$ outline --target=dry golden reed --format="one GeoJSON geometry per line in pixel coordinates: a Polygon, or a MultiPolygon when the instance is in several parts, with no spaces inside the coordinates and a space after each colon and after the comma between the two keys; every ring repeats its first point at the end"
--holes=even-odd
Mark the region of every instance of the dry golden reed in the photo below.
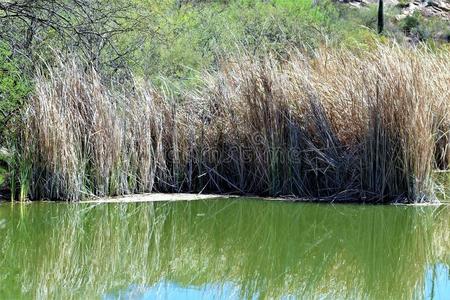
{"type": "Polygon", "coordinates": [[[395,201],[420,202],[434,200],[435,185],[432,174],[434,169],[447,169],[450,161],[450,58],[448,53],[433,53],[429,51],[380,45],[373,52],[353,53],[348,50],[321,49],[308,56],[294,50],[284,59],[270,54],[264,58],[245,55],[223,62],[218,71],[204,75],[204,87],[176,99],[149,86],[134,83],[131,90],[106,87],[94,70],[84,71],[74,62],[52,69],[49,74],[36,76],[36,94],[26,110],[22,147],[30,165],[29,197],[33,199],[47,198],[76,200],[93,195],[101,196],[158,191],[231,193],[295,197],[328,201],[390,202],[395,201]]]}

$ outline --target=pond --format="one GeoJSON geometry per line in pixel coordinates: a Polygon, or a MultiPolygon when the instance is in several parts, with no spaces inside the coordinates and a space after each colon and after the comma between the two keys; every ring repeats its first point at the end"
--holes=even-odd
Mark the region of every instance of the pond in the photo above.
{"type": "Polygon", "coordinates": [[[68,204],[62,203],[0,204],[0,299],[43,298],[124,299],[235,299],[296,298],[431,299],[450,299],[450,207],[372,206],[304,204],[283,202],[273,202],[240,198],[177,202],[110,204],[68,204]]]}

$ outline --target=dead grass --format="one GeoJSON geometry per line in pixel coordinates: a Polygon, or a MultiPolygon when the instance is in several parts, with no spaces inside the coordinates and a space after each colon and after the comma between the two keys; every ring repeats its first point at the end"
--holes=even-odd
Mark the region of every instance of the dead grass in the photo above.
{"type": "Polygon", "coordinates": [[[366,202],[386,202],[397,201],[420,202],[433,200],[436,188],[431,175],[433,169],[447,169],[450,159],[450,58],[448,54],[437,54],[426,51],[402,49],[396,46],[379,46],[374,52],[364,54],[341,50],[321,49],[311,58],[293,50],[287,60],[269,55],[263,59],[247,55],[223,63],[219,71],[205,76],[203,90],[185,93],[182,99],[173,99],[169,93],[161,93],[149,86],[133,83],[133,89],[106,87],[94,71],[84,72],[74,61],[36,76],[36,92],[26,112],[22,142],[23,154],[29,163],[29,197],[33,199],[45,198],[78,200],[88,195],[117,195],[150,192],[200,192],[233,193],[278,196],[285,195],[334,201],[354,199],[366,202]]]}

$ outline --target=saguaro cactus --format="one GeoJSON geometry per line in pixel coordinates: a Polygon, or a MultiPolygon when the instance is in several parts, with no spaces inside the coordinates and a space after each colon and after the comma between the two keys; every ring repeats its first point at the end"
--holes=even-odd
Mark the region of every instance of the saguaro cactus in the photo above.
{"type": "Polygon", "coordinates": [[[383,4],[383,0],[379,0],[378,5],[378,34],[381,34],[383,32],[384,26],[384,19],[383,4]]]}

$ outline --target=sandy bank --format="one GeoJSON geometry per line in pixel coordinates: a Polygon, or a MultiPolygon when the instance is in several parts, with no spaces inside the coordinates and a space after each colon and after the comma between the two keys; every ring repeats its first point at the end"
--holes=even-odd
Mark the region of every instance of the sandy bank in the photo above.
{"type": "Polygon", "coordinates": [[[157,193],[150,194],[146,194],[130,195],[118,197],[110,198],[104,198],[92,199],[78,202],[81,203],[128,203],[151,202],[159,202],[182,201],[190,201],[210,199],[216,199],[221,198],[225,199],[235,197],[227,195],[203,194],[198,194],[176,193],[169,194],[157,193]]]}

